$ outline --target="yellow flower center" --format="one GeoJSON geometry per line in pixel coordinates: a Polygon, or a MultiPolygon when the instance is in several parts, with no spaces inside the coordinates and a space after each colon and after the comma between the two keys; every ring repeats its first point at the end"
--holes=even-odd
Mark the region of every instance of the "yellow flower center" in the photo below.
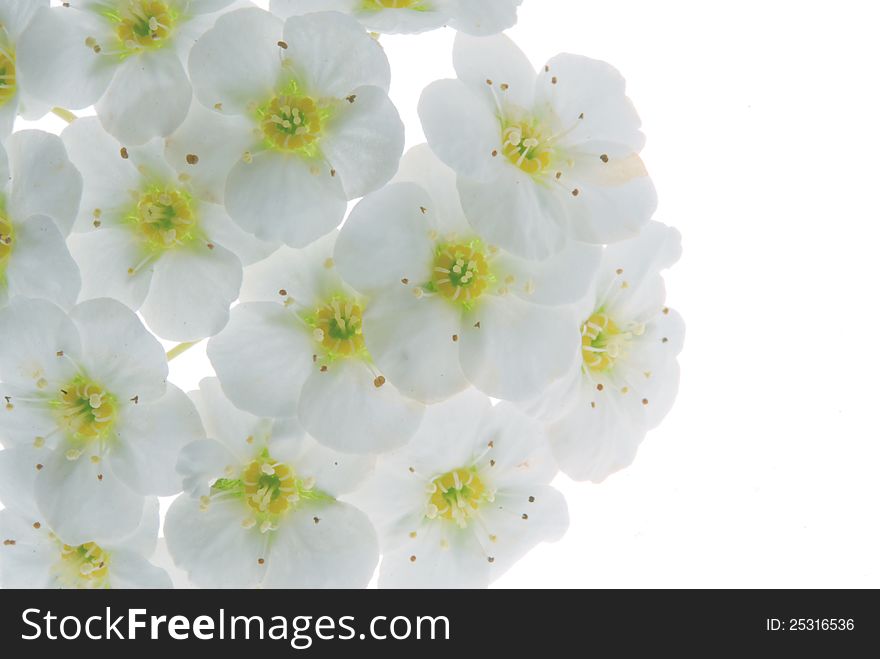
{"type": "Polygon", "coordinates": [[[426,516],[430,519],[439,518],[454,521],[461,527],[465,527],[484,502],[491,502],[494,498],[493,493],[488,490],[475,470],[471,468],[459,468],[446,473],[434,479],[428,487],[429,500],[427,506],[426,516]]]}
{"type": "Polygon", "coordinates": [[[468,243],[447,244],[438,246],[435,252],[432,279],[433,288],[445,298],[462,303],[466,306],[470,305],[485,291],[492,279],[486,255],[479,240],[468,243]]]}
{"type": "Polygon", "coordinates": [[[285,151],[299,151],[312,155],[317,149],[316,143],[321,136],[322,126],[328,112],[321,109],[312,98],[296,93],[294,84],[292,92],[273,97],[268,103],[257,111],[260,126],[267,141],[272,148],[285,151]]]}
{"type": "Polygon", "coordinates": [[[390,8],[395,9],[401,8],[416,9],[422,4],[423,0],[364,0],[363,7],[364,10],[374,10],[390,8]]]}
{"type": "Polygon", "coordinates": [[[149,245],[156,249],[167,249],[187,243],[196,237],[197,225],[192,197],[184,191],[168,187],[153,186],[141,195],[134,213],[131,219],[136,228],[149,245]]]}
{"type": "Polygon", "coordinates": [[[58,398],[53,403],[60,425],[72,439],[87,441],[106,439],[113,429],[118,414],[117,399],[101,385],[83,376],[79,376],[60,389],[58,398]]]}
{"type": "Polygon", "coordinates": [[[57,566],[59,579],[68,587],[91,588],[106,588],[110,586],[107,582],[110,559],[108,553],[95,543],[91,542],[79,546],[61,545],[61,558],[57,566]]]}
{"type": "Polygon", "coordinates": [[[613,368],[617,360],[624,356],[629,342],[636,336],[640,336],[646,331],[643,323],[633,322],[625,323],[621,326],[609,317],[602,309],[591,315],[589,319],[581,325],[582,345],[582,354],[585,367],[594,373],[601,373],[613,368]]]}
{"type": "Polygon", "coordinates": [[[349,357],[363,353],[366,349],[362,329],[362,321],[363,311],[360,305],[344,297],[335,297],[327,304],[318,309],[311,323],[314,329],[314,338],[331,357],[349,357]]]}
{"type": "Polygon", "coordinates": [[[532,175],[542,174],[551,166],[552,156],[552,151],[537,125],[529,122],[522,122],[505,127],[502,134],[503,144],[503,152],[509,161],[526,173],[532,175]]]}
{"type": "Polygon", "coordinates": [[[116,29],[117,37],[127,50],[134,51],[146,48],[158,48],[165,44],[172,32],[176,18],[176,11],[170,8],[167,3],[160,0],[129,0],[121,5],[117,13],[111,16],[118,22],[116,29]]]}
{"type": "Polygon", "coordinates": [[[0,213],[0,284],[3,281],[7,265],[12,253],[14,234],[14,228],[11,222],[0,213]]]}
{"type": "Polygon", "coordinates": [[[17,88],[16,67],[16,59],[14,50],[10,44],[7,42],[0,46],[0,106],[4,105],[8,102],[15,96],[17,88]]]}
{"type": "Polygon", "coordinates": [[[287,512],[292,505],[299,499],[299,489],[295,473],[290,466],[276,461],[266,454],[251,462],[242,473],[242,479],[245,499],[248,505],[258,516],[263,515],[277,516],[287,512]]]}

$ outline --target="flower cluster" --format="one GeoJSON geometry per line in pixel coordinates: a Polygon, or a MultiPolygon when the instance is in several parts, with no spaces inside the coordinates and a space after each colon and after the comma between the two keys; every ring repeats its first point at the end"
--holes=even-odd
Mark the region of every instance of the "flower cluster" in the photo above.
{"type": "Polygon", "coordinates": [[[160,531],[175,569],[198,587],[364,587],[379,565],[379,587],[486,587],[534,546],[561,538],[568,525],[567,503],[551,483],[557,474],[597,482],[630,464],[642,439],[671,409],[685,326],[666,304],[663,274],[681,255],[678,232],[654,220],[655,192],[639,154],[645,138],[619,72],[602,62],[562,53],[537,69],[502,31],[515,24],[519,0],[271,0],[268,11],[243,0],[75,0],[51,7],[48,0],[0,0],[0,503],[0,578],[6,587],[172,587],[171,577],[153,562],[160,531]],[[404,152],[404,127],[388,93],[392,72],[378,33],[418,33],[446,25],[458,31],[452,56],[457,77],[427,85],[417,107],[427,141],[404,152]],[[188,395],[169,381],[168,360],[203,339],[213,371],[188,395]],[[59,135],[12,128],[17,117],[37,118],[51,110],[70,123],[59,135]],[[160,521],[158,497],[176,497],[160,521]],[[159,339],[182,343],[167,354],[159,339]],[[71,112],[94,106],[94,117],[71,112]]]}

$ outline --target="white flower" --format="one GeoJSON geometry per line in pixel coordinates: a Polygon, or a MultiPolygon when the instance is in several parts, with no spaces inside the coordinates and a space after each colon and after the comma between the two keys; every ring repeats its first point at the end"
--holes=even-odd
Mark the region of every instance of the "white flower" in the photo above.
{"type": "Polygon", "coordinates": [[[192,99],[192,90],[183,63],[196,39],[217,18],[214,13],[230,4],[232,0],[74,0],[61,7],[39,9],[18,42],[18,65],[30,93],[51,104],[76,109],[94,105],[106,130],[128,145],[141,144],[154,137],[168,135],[183,121],[192,99]]]}
{"type": "Polygon", "coordinates": [[[0,395],[3,399],[0,411],[0,436],[7,447],[29,446],[42,453],[39,461],[20,468],[36,472],[35,497],[41,514],[53,531],[71,545],[126,536],[137,526],[145,496],[166,496],[180,491],[180,481],[173,468],[182,445],[204,436],[196,410],[184,393],[169,384],[166,389],[167,364],[162,346],[146,331],[134,313],[120,303],[105,298],[75,305],[69,315],[47,301],[16,298],[0,314],[0,395]]]}
{"type": "Polygon", "coordinates": [[[566,53],[552,58],[537,76],[524,54],[505,36],[476,38],[458,34],[453,55],[458,80],[438,80],[427,87],[420,98],[419,112],[427,139],[435,153],[459,174],[458,185],[465,213],[472,224],[485,238],[523,257],[540,259],[559,251],[572,239],[593,243],[607,243],[634,236],[649,219],[656,204],[654,188],[637,153],[644,143],[639,120],[625,92],[625,82],[618,72],[605,63],[566,53]]]}
{"type": "Polygon", "coordinates": [[[517,19],[517,9],[523,0],[271,0],[270,7],[273,12],[283,17],[332,10],[354,15],[367,29],[381,33],[419,33],[448,25],[453,28],[474,35],[488,35],[498,33],[514,25],[517,19]]]}
{"type": "Polygon", "coordinates": [[[30,120],[36,119],[45,114],[49,109],[47,105],[36,100],[28,92],[26,81],[21,80],[17,70],[17,41],[39,7],[48,7],[50,0],[0,0],[0,140],[12,133],[15,118],[20,114],[30,120]]]}
{"type": "Polygon", "coordinates": [[[555,379],[562,377],[578,352],[579,338],[569,309],[564,306],[584,297],[602,253],[599,247],[574,242],[558,255],[541,262],[530,262],[498,249],[468,225],[460,206],[454,175],[424,144],[406,153],[396,182],[360,201],[343,227],[333,257],[344,279],[361,292],[374,296],[363,317],[365,344],[378,367],[404,394],[428,402],[440,401],[465,388],[469,382],[490,396],[519,401],[536,395],[555,379]]]}
{"type": "Polygon", "coordinates": [[[81,177],[69,160],[63,144],[57,136],[39,131],[18,131],[7,139],[4,148],[0,145],[0,308],[15,295],[47,299],[67,309],[74,304],[80,289],[80,274],[65,244],[64,236],[69,232],[78,209],[82,187],[81,177]]]}
{"type": "Polygon", "coordinates": [[[680,315],[665,306],[665,287],[659,272],[677,262],[681,252],[679,232],[653,221],[647,225],[640,236],[607,247],[599,273],[587,297],[577,305],[581,334],[582,353],[573,365],[568,376],[547,390],[542,399],[526,407],[528,411],[550,421],[547,431],[554,453],[563,472],[577,480],[601,481],[612,473],[629,465],[647,431],[657,425],[671,408],[678,388],[679,370],[676,358],[682,347],[685,330],[680,315]]]}
{"type": "Polygon", "coordinates": [[[226,394],[237,407],[267,418],[297,415],[300,422],[316,440],[333,449],[353,453],[370,453],[398,447],[410,438],[420,423],[424,406],[406,398],[374,367],[365,343],[362,321],[370,303],[341,281],[332,258],[336,231],[301,250],[284,247],[267,259],[246,269],[240,304],[232,310],[229,325],[209,342],[207,352],[226,394]]]}
{"type": "Polygon", "coordinates": [[[7,507],[0,512],[0,582],[4,588],[69,588],[90,589],[113,588],[169,588],[173,585],[166,572],[147,561],[156,546],[159,523],[158,499],[150,498],[144,502],[137,527],[125,537],[105,541],[100,539],[69,544],[47,525],[33,500],[34,463],[37,450],[23,448],[0,451],[0,498],[7,507]]]}
{"type": "Polygon", "coordinates": [[[403,146],[403,125],[387,94],[390,74],[388,62],[382,49],[353,18],[332,11],[281,20],[262,10],[253,8],[231,12],[221,18],[193,47],[188,66],[197,97],[205,106],[240,118],[223,138],[237,144],[246,136],[250,141],[246,151],[240,152],[226,180],[225,200],[230,216],[248,231],[265,240],[278,240],[299,248],[328,233],[341,222],[349,199],[360,197],[386,183],[396,171],[403,146]]]}
{"type": "Polygon", "coordinates": [[[368,583],[378,560],[378,545],[375,531],[364,513],[353,506],[337,500],[338,495],[352,491],[372,468],[373,458],[338,454],[317,444],[300,427],[294,417],[278,420],[259,418],[236,409],[223,394],[216,379],[202,380],[199,391],[191,393],[211,439],[192,443],[183,449],[178,466],[187,491],[172,504],[165,523],[166,542],[175,564],[187,571],[192,582],[203,587],[363,587],[368,583]]]}
{"type": "Polygon", "coordinates": [[[67,127],[62,135],[71,157],[83,175],[83,198],[75,232],[69,239],[69,247],[82,272],[83,286],[81,300],[112,296],[135,310],[140,309],[148,326],[162,338],[179,341],[193,341],[216,333],[227,323],[230,305],[237,299],[242,277],[242,262],[249,263],[264,257],[275,248],[243,232],[227,215],[223,206],[201,198],[198,190],[190,185],[189,172],[198,169],[204,162],[196,152],[170,163],[165,160],[161,140],[139,147],[126,148],[102,130],[96,118],[82,118],[67,127]]]}
{"type": "Polygon", "coordinates": [[[379,578],[380,587],[431,588],[486,587],[539,542],[559,539],[568,525],[567,507],[560,493],[548,485],[557,470],[539,424],[521,414],[507,402],[493,408],[488,398],[471,389],[449,400],[429,408],[419,432],[407,446],[378,459],[375,474],[364,487],[349,497],[367,510],[378,529],[383,555],[379,578]]]}

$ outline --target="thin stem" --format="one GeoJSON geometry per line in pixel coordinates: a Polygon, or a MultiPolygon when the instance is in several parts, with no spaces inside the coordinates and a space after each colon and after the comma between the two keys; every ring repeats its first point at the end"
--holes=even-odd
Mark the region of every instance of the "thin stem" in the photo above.
{"type": "Polygon", "coordinates": [[[181,343],[174,347],[166,353],[167,361],[169,362],[171,361],[202,341],[198,340],[200,341],[186,342],[181,343]]]}
{"type": "Polygon", "coordinates": [[[64,120],[68,123],[73,123],[78,117],[72,112],[64,108],[58,107],[53,107],[51,111],[54,114],[64,120]]]}

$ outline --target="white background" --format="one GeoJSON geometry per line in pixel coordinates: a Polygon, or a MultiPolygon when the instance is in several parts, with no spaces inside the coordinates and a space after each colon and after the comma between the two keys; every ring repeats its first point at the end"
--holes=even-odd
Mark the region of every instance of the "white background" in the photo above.
{"type": "MultiPolygon", "coordinates": [[[[572,526],[561,542],[537,548],[496,584],[504,587],[879,587],[880,436],[876,413],[880,403],[880,342],[878,276],[880,225],[880,42],[876,35],[880,11],[869,0],[810,1],[600,0],[524,0],[518,26],[509,32],[537,67],[557,52],[573,52],[608,61],[623,71],[649,140],[643,156],[661,195],[657,218],[682,230],[685,257],[668,275],[669,304],[682,312],[688,324],[679,400],[664,424],[649,435],[634,465],[599,485],[575,484],[561,476],[557,483],[568,499],[572,526]]],[[[407,127],[407,146],[424,141],[415,108],[422,88],[434,79],[454,76],[451,65],[452,31],[443,30],[419,36],[382,36],[393,70],[392,95],[407,127]]],[[[200,345],[171,363],[171,380],[190,389],[211,370],[200,345]]],[[[57,131],[62,122],[48,117],[39,127],[57,131]]]]}

